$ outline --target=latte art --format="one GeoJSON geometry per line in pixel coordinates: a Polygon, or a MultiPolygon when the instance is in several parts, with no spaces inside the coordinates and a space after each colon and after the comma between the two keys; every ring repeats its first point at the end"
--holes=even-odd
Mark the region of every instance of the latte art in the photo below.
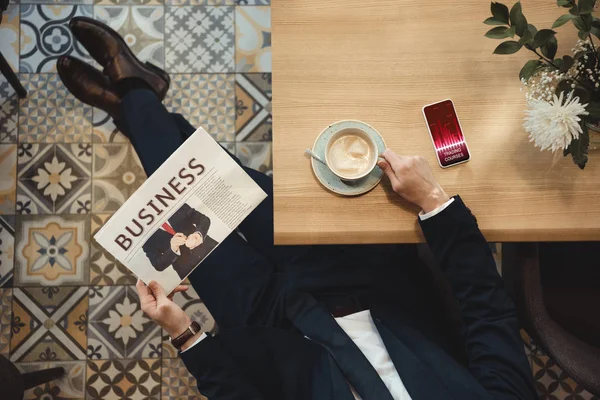
{"type": "Polygon", "coordinates": [[[332,169],[339,175],[348,178],[352,178],[357,177],[363,174],[372,167],[373,156],[373,152],[370,145],[366,140],[359,136],[354,134],[350,134],[339,137],[335,140],[330,147],[328,153],[328,161],[332,169]]]}

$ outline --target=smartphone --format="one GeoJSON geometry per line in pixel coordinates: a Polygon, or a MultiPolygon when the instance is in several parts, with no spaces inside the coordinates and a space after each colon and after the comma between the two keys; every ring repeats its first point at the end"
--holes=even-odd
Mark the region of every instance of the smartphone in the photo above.
{"type": "Polygon", "coordinates": [[[456,112],[452,101],[448,99],[436,103],[424,106],[422,110],[437,157],[440,167],[445,168],[469,161],[470,157],[470,153],[456,112]]]}

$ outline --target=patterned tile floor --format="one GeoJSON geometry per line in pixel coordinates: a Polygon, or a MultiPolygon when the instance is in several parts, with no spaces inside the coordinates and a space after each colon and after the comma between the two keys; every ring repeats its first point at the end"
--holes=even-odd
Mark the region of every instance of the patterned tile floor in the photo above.
{"type": "MultiPolygon", "coordinates": [[[[89,239],[146,178],[132,147],[104,112],[81,103],[67,92],[56,73],[55,60],[64,53],[89,60],[85,50],[75,42],[65,24],[75,15],[93,16],[118,30],[140,58],[165,68],[173,80],[165,101],[166,107],[187,117],[193,125],[204,127],[248,166],[272,174],[272,153],[270,0],[23,0],[10,5],[0,26],[0,49],[29,91],[28,99],[18,100],[4,78],[0,76],[0,353],[12,359],[23,372],[63,365],[68,374],[59,381],[33,388],[26,393],[26,399],[199,399],[194,382],[159,328],[155,327],[140,311],[132,274],[89,239]]],[[[592,399],[525,338],[539,392],[547,399],[592,399]]],[[[175,300],[208,329],[215,329],[210,314],[195,292],[176,295],[175,300]]]]}

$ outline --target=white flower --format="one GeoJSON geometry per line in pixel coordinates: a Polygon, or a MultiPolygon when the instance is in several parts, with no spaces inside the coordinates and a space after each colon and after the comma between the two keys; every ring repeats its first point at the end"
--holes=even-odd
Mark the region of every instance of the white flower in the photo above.
{"type": "Polygon", "coordinates": [[[123,341],[126,346],[130,338],[134,339],[138,336],[136,331],[140,332],[144,330],[143,325],[149,321],[145,318],[141,309],[136,311],[137,307],[137,303],[131,303],[129,298],[125,297],[123,303],[115,305],[116,310],[109,310],[109,317],[103,320],[102,322],[107,325],[110,333],[115,332],[115,338],[123,341]]]}
{"type": "Polygon", "coordinates": [[[65,195],[65,189],[71,189],[71,182],[77,179],[76,177],[71,174],[71,168],[65,169],[65,162],[58,162],[57,156],[54,156],[51,163],[45,162],[44,164],[45,170],[42,168],[38,168],[37,175],[32,178],[33,182],[37,182],[37,189],[45,188],[43,194],[46,196],[50,195],[51,199],[55,202],[59,195],[65,195]]]}
{"type": "Polygon", "coordinates": [[[580,104],[578,96],[573,98],[573,92],[570,92],[563,104],[563,95],[562,91],[559,98],[555,94],[552,100],[546,101],[533,98],[528,103],[529,109],[525,111],[526,113],[524,128],[529,134],[530,141],[534,142],[535,146],[543,150],[549,149],[553,152],[568,147],[572,140],[578,138],[582,131],[579,123],[581,120],[579,116],[588,115],[584,105],[580,104]]]}

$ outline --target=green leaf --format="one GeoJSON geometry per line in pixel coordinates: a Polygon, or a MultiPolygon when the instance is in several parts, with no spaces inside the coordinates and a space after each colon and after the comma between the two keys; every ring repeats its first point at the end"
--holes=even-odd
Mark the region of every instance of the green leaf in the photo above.
{"type": "Polygon", "coordinates": [[[579,31],[586,31],[587,29],[582,19],[580,18],[575,18],[571,20],[573,24],[579,31]]]}
{"type": "Polygon", "coordinates": [[[568,151],[572,156],[574,163],[579,166],[579,168],[583,170],[588,160],[589,134],[586,123],[582,120],[581,126],[583,131],[578,139],[573,139],[568,147],[568,151]]]}
{"type": "Polygon", "coordinates": [[[582,40],[586,40],[588,36],[589,32],[583,31],[578,31],[578,37],[582,40]]]}
{"type": "Polygon", "coordinates": [[[519,78],[522,79],[528,80],[535,72],[539,67],[543,65],[541,61],[537,60],[530,60],[524,65],[519,74],[519,78]]]}
{"type": "Polygon", "coordinates": [[[594,3],[595,5],[595,0],[579,0],[578,5],[578,10],[580,14],[589,14],[593,11],[594,3]]]}
{"type": "Polygon", "coordinates": [[[510,20],[511,26],[515,26],[515,31],[517,35],[522,36],[528,26],[527,21],[525,17],[522,12],[521,2],[517,2],[511,9],[510,14],[510,20]]]}
{"type": "Polygon", "coordinates": [[[560,16],[554,23],[552,26],[552,29],[559,27],[565,24],[569,21],[577,17],[571,14],[567,14],[560,16]]]}
{"type": "Polygon", "coordinates": [[[580,16],[583,22],[586,29],[586,30],[590,31],[589,30],[593,25],[593,18],[591,14],[585,14],[580,16]]]}
{"type": "Polygon", "coordinates": [[[591,96],[591,95],[587,88],[583,86],[579,85],[577,85],[574,89],[572,89],[573,93],[573,97],[578,97],[579,99],[581,104],[589,103],[591,96]]]}
{"type": "Polygon", "coordinates": [[[559,69],[559,71],[563,69],[564,63],[563,59],[559,58],[555,59],[554,58],[553,62],[559,69]]]}
{"type": "MultiPolygon", "coordinates": [[[[534,35],[532,34],[530,30],[526,30],[523,34],[518,42],[523,45],[528,44],[533,42],[534,35]]],[[[513,29],[514,27],[510,28],[513,29]]]]}
{"type": "Polygon", "coordinates": [[[532,37],[535,37],[536,32],[537,34],[537,29],[534,25],[530,24],[528,24],[527,29],[527,31],[529,31],[532,37]]]}
{"type": "Polygon", "coordinates": [[[491,2],[491,12],[493,16],[496,20],[501,21],[506,24],[508,24],[509,20],[509,11],[507,6],[503,4],[495,2],[491,2]]]}
{"type": "Polygon", "coordinates": [[[555,37],[551,37],[545,44],[541,46],[541,51],[544,56],[550,59],[554,58],[556,54],[558,46],[557,41],[555,37]]]}
{"type": "Polygon", "coordinates": [[[511,54],[515,53],[521,49],[522,45],[515,41],[507,41],[502,43],[494,50],[494,54],[511,54]]]}
{"type": "Polygon", "coordinates": [[[534,42],[536,46],[536,47],[540,47],[544,45],[555,36],[556,32],[552,30],[548,29],[542,29],[535,34],[534,38],[534,42]]]}
{"type": "Polygon", "coordinates": [[[587,104],[586,110],[589,114],[589,116],[595,119],[596,119],[600,118],[600,103],[595,102],[591,102],[587,104]]]}
{"type": "Polygon", "coordinates": [[[569,13],[576,16],[579,16],[579,12],[577,7],[575,6],[574,6],[569,9],[569,13]]]}
{"type": "Polygon", "coordinates": [[[500,21],[497,20],[493,17],[488,17],[483,23],[487,25],[504,25],[507,23],[500,21]]]}
{"type": "Polygon", "coordinates": [[[574,64],[575,60],[570,56],[566,55],[562,57],[562,65],[559,72],[563,73],[569,70],[574,64]]]}
{"type": "Polygon", "coordinates": [[[500,27],[496,27],[489,30],[485,35],[486,37],[496,39],[503,39],[508,37],[515,36],[514,35],[509,27],[502,26],[500,27]]]}
{"type": "Polygon", "coordinates": [[[596,27],[592,27],[590,33],[600,39],[600,28],[596,27]]]}
{"type": "Polygon", "coordinates": [[[572,1],[570,0],[558,0],[557,3],[557,5],[561,7],[564,7],[568,8],[573,6],[572,1]]]}
{"type": "Polygon", "coordinates": [[[592,20],[592,26],[595,27],[600,28],[600,19],[594,17],[592,20]]]}

